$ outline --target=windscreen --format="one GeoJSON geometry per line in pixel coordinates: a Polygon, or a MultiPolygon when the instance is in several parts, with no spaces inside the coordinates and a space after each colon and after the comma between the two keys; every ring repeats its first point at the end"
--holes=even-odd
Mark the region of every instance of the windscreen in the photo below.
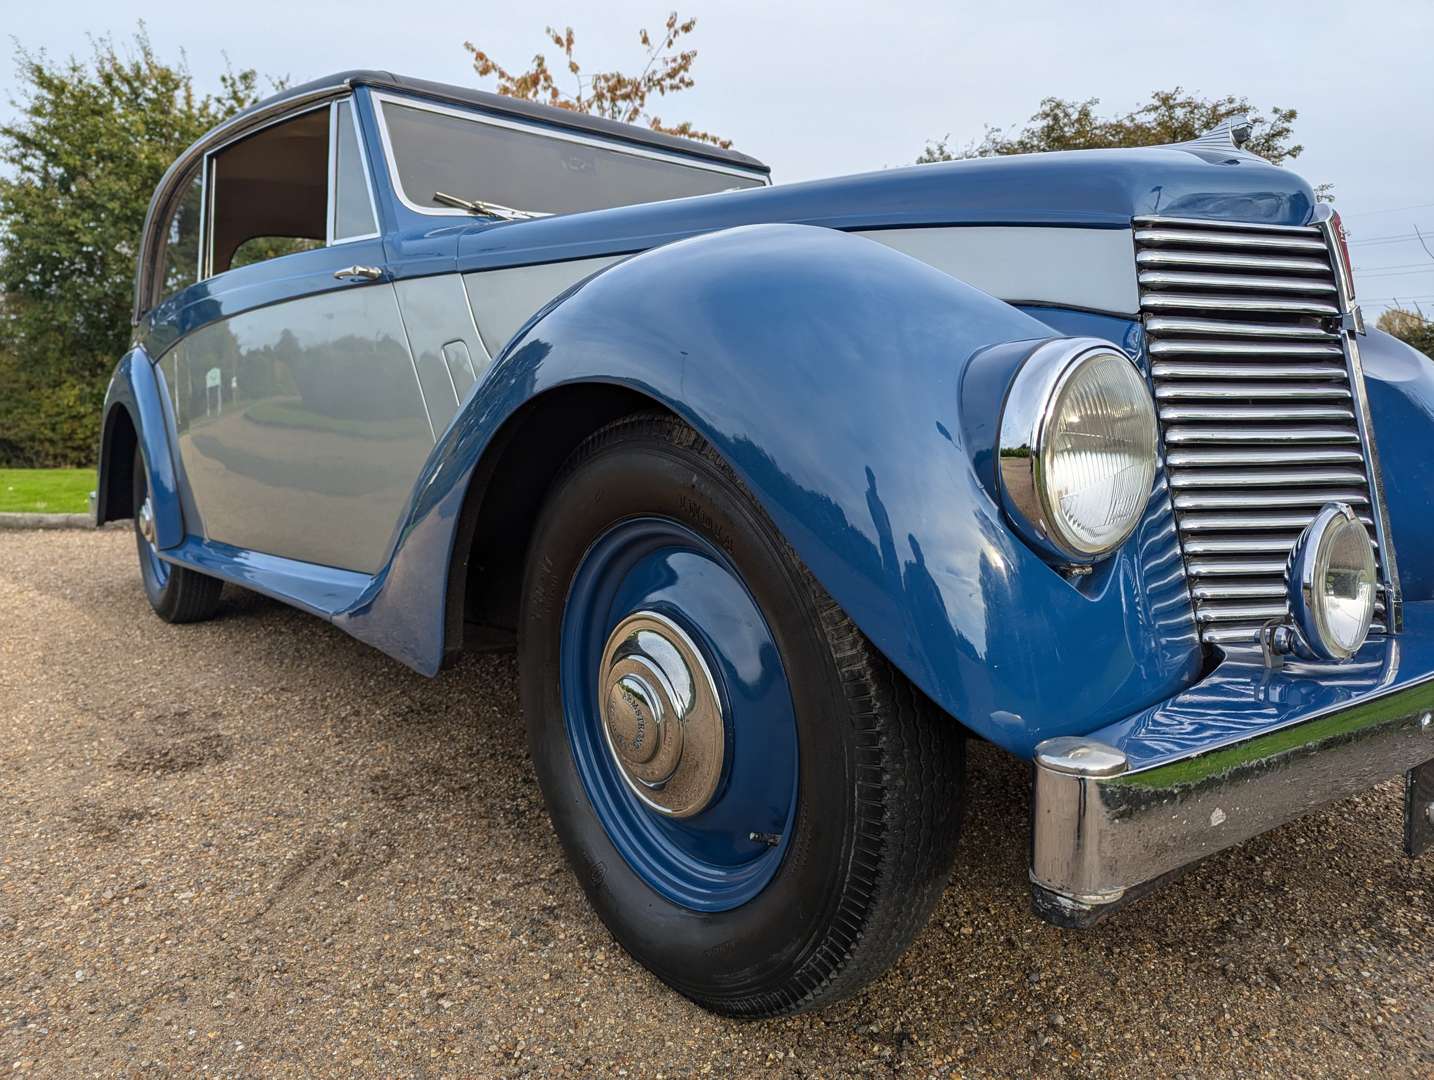
{"type": "Polygon", "coordinates": [[[524,210],[558,214],[614,207],[762,185],[762,180],[581,142],[529,130],[511,128],[385,101],[382,109],[401,186],[408,201],[420,207],[443,207],[434,197],[436,192],[524,210]]]}

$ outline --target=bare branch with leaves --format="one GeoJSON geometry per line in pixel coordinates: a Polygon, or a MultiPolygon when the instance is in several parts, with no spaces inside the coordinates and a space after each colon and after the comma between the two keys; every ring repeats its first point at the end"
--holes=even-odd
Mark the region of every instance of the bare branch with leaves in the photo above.
{"type": "Polygon", "coordinates": [[[571,26],[560,32],[549,25],[545,30],[548,41],[561,52],[563,65],[574,81],[571,92],[560,87],[545,53],[536,54],[525,71],[510,71],[470,41],[464,43],[473,58],[474,69],[481,78],[494,77],[500,94],[628,123],[643,123],[651,129],[729,148],[732,141],[694,127],[690,121],[670,125],[649,111],[649,100],[692,88],[696,84],[691,71],[698,55],[696,49],[678,47],[696,29],[696,18],[681,19],[675,10],[669,14],[660,33],[654,36],[644,27],[637,37],[646,54],[643,68],[635,75],[612,69],[586,75],[575,54],[575,33],[571,26]]]}

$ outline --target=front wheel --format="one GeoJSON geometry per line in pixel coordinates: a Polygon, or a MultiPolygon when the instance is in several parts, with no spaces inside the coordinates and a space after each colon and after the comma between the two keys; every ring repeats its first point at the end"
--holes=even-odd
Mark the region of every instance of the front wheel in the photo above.
{"type": "Polygon", "coordinates": [[[693,430],[670,416],[635,416],[618,421],[592,436],[575,453],[547,498],[529,555],[519,636],[522,699],[535,766],[558,836],[594,908],[621,944],[662,980],[707,1008],[733,1016],[773,1016],[825,1005],[860,988],[895,960],[925,922],[948,877],[960,816],[963,741],[957,724],[940,714],[878,654],[809,573],[732,471],[693,430]]]}

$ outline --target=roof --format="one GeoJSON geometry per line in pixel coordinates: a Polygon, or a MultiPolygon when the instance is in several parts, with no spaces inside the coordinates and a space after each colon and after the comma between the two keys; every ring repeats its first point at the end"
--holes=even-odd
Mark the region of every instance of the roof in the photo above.
{"type": "Polygon", "coordinates": [[[303,98],[328,87],[362,85],[423,96],[563,128],[693,156],[766,174],[771,169],[758,159],[736,151],[640,126],[476,89],[400,75],[378,70],[356,69],[334,74],[286,89],[244,110],[235,119],[241,118],[252,112],[267,111],[291,98],[303,98]]]}

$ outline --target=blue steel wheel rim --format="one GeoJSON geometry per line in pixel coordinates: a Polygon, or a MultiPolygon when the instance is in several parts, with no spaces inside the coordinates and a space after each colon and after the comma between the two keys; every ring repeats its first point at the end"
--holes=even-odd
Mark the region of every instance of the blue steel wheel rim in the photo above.
{"type": "MultiPolygon", "coordinates": [[[[159,556],[157,547],[146,535],[142,523],[143,515],[152,513],[148,496],[146,478],[142,475],[138,481],[145,486],[138,492],[134,514],[134,527],[139,549],[142,575],[158,590],[162,590],[166,585],[170,571],[169,564],[159,556]]],[[[144,468],[143,459],[139,459],[138,467],[144,468]]]]}
{"type": "Polygon", "coordinates": [[[163,589],[168,580],[170,565],[159,556],[156,547],[142,535],[140,535],[141,558],[144,563],[143,569],[154,583],[157,589],[163,589]]]}
{"type": "Polygon", "coordinates": [[[730,910],[753,899],[771,882],[788,848],[796,808],[798,753],[795,713],[785,670],[766,620],[731,562],[706,539],[674,520],[646,516],[622,522],[599,537],[585,553],[569,590],[561,625],[560,691],[573,760],[587,796],[610,840],[634,872],[667,900],[689,909],[711,912],[730,910]],[[725,746],[721,777],[709,804],[692,816],[678,819],[659,812],[638,798],[610,749],[602,716],[600,674],[605,646],[619,623],[640,612],[652,612],[676,625],[697,648],[713,680],[724,718],[725,746]]]}

